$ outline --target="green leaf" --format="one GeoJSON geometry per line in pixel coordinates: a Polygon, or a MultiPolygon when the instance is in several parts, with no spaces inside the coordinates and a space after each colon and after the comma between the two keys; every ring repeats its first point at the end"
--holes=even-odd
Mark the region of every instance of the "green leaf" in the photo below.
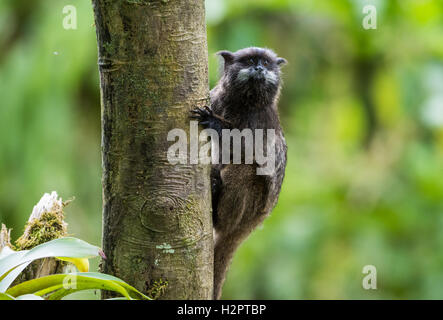
{"type": "Polygon", "coordinates": [[[95,278],[96,279],[106,280],[109,281],[113,281],[117,283],[123,287],[130,293],[131,297],[139,299],[143,299],[152,300],[152,299],[142,293],[135,288],[124,281],[114,276],[106,274],[95,272],[85,272],[81,273],[76,273],[82,276],[95,278]]]}
{"type": "Polygon", "coordinates": [[[40,245],[30,250],[23,258],[23,260],[34,260],[49,257],[58,257],[81,258],[91,258],[96,257],[101,254],[101,249],[86,242],[82,240],[76,238],[70,237],[64,237],[47,242],[40,245]]]}
{"type": "Polygon", "coordinates": [[[28,252],[27,250],[23,250],[23,251],[14,252],[10,253],[1,259],[0,260],[0,281],[6,276],[7,272],[14,268],[23,263],[22,260],[23,256],[28,252]]]}
{"type": "Polygon", "coordinates": [[[40,296],[50,294],[48,297],[49,300],[58,300],[67,295],[77,291],[92,289],[110,290],[111,291],[117,292],[127,299],[149,299],[149,298],[125,282],[113,276],[97,273],[72,273],[70,274],[60,274],[47,276],[27,281],[17,285],[7,290],[7,294],[15,297],[27,294],[33,294],[40,296]]]}
{"type": "Polygon", "coordinates": [[[102,254],[101,249],[77,238],[69,237],[64,237],[44,243],[30,250],[26,250],[15,252],[8,252],[0,261],[0,292],[4,292],[25,267],[23,264],[28,264],[33,261],[39,259],[50,257],[86,258],[95,257],[102,254]]]}
{"type": "Polygon", "coordinates": [[[68,295],[78,291],[93,289],[97,289],[114,291],[119,293],[124,296],[124,300],[132,300],[129,294],[123,287],[116,283],[112,281],[102,281],[104,280],[96,281],[90,281],[92,280],[87,281],[79,280],[76,285],[76,288],[65,289],[63,286],[48,297],[48,300],[59,300],[68,295]]]}
{"type": "Polygon", "coordinates": [[[0,300],[15,300],[15,298],[8,294],[4,293],[0,293],[0,300]]]}
{"type": "Polygon", "coordinates": [[[99,273],[87,272],[51,275],[27,281],[8,289],[9,286],[20,273],[25,268],[34,260],[51,257],[82,258],[90,258],[103,254],[99,248],[76,238],[67,237],[53,240],[40,245],[30,250],[26,250],[17,252],[10,250],[3,254],[0,260],[0,292],[7,292],[1,294],[0,298],[7,299],[38,299],[37,297],[46,296],[51,300],[58,300],[69,294],[78,291],[90,289],[97,289],[114,291],[119,293],[126,299],[151,299],[120,279],[113,276],[99,273]]]}
{"type": "Polygon", "coordinates": [[[13,252],[10,252],[0,260],[0,292],[5,292],[10,285],[23,270],[28,266],[31,261],[25,263],[21,263],[23,257],[29,250],[25,250],[16,252],[11,250],[13,252]],[[2,273],[2,270],[6,270],[6,272],[2,273]]]}
{"type": "Polygon", "coordinates": [[[76,274],[60,274],[56,275],[51,275],[27,281],[19,284],[9,289],[6,293],[14,297],[26,294],[31,294],[42,295],[47,294],[53,291],[62,289],[65,290],[69,290],[69,292],[87,289],[101,289],[115,291],[130,299],[128,292],[121,286],[111,281],[97,280],[90,277],[83,277],[76,274]],[[72,280],[72,283],[67,281],[72,280]],[[64,283],[67,288],[64,288],[64,283]]]}
{"type": "Polygon", "coordinates": [[[10,270],[6,273],[0,278],[0,293],[5,292],[12,283],[17,277],[32,261],[31,261],[24,263],[10,270]]]}

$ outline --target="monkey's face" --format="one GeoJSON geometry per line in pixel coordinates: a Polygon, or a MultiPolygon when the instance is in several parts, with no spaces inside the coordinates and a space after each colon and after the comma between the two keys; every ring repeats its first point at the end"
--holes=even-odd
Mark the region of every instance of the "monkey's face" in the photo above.
{"type": "Polygon", "coordinates": [[[225,74],[229,79],[229,81],[237,87],[248,88],[269,89],[278,88],[280,81],[280,66],[284,64],[286,60],[282,58],[279,58],[272,50],[253,47],[240,50],[234,53],[223,51],[219,53],[225,59],[225,74]]]}
{"type": "Polygon", "coordinates": [[[273,86],[278,86],[279,82],[279,71],[276,63],[267,57],[262,55],[255,55],[249,56],[242,57],[238,61],[236,67],[237,71],[235,77],[235,81],[241,83],[250,83],[251,85],[255,85],[259,84],[273,86]]]}

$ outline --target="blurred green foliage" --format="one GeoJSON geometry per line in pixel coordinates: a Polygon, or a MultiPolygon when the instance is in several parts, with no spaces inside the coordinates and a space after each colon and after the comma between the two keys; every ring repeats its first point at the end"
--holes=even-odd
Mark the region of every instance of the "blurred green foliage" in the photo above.
{"type": "MultiPolygon", "coordinates": [[[[443,2],[439,0],[353,0],[207,0],[208,43],[210,56],[210,87],[217,81],[218,60],[213,53],[221,49],[236,50],[250,45],[270,47],[290,62],[284,69],[284,87],[279,106],[289,148],[287,172],[279,202],[269,219],[242,245],[235,258],[225,286],[223,298],[266,299],[429,299],[443,298],[443,215],[443,2]],[[371,3],[377,7],[377,30],[365,30],[362,26],[363,6],[371,3]],[[377,290],[363,290],[362,284],[364,265],[375,265],[378,273],[377,290]]],[[[99,245],[101,234],[101,178],[99,86],[95,32],[90,1],[50,0],[6,0],[0,2],[0,221],[14,228],[12,237],[17,238],[34,205],[44,192],[55,190],[65,199],[75,195],[76,200],[66,209],[70,232],[75,236],[99,245]],[[62,8],[68,4],[77,6],[78,30],[64,30],[62,8]]]]}

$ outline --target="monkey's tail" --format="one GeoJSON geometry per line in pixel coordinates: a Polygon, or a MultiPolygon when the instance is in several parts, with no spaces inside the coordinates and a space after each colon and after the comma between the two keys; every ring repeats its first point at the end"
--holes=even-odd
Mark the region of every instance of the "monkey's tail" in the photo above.
{"type": "Polygon", "coordinates": [[[217,237],[217,239],[214,250],[214,300],[219,300],[221,297],[223,284],[225,280],[228,269],[230,265],[235,252],[239,244],[239,239],[234,235],[230,234],[217,237]]]}

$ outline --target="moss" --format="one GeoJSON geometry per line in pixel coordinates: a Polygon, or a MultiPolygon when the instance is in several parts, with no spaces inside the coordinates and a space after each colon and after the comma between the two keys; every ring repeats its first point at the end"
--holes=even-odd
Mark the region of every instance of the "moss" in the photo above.
{"type": "Polygon", "coordinates": [[[160,296],[164,294],[165,291],[168,286],[168,281],[160,278],[159,280],[155,280],[147,291],[147,295],[151,298],[155,300],[159,298],[160,296]]]}
{"type": "Polygon", "coordinates": [[[27,223],[25,227],[25,231],[23,235],[16,241],[15,245],[17,250],[27,250],[45,242],[65,236],[66,236],[67,232],[66,228],[66,224],[63,220],[63,216],[55,212],[44,212],[39,219],[35,219],[27,223]]]}

